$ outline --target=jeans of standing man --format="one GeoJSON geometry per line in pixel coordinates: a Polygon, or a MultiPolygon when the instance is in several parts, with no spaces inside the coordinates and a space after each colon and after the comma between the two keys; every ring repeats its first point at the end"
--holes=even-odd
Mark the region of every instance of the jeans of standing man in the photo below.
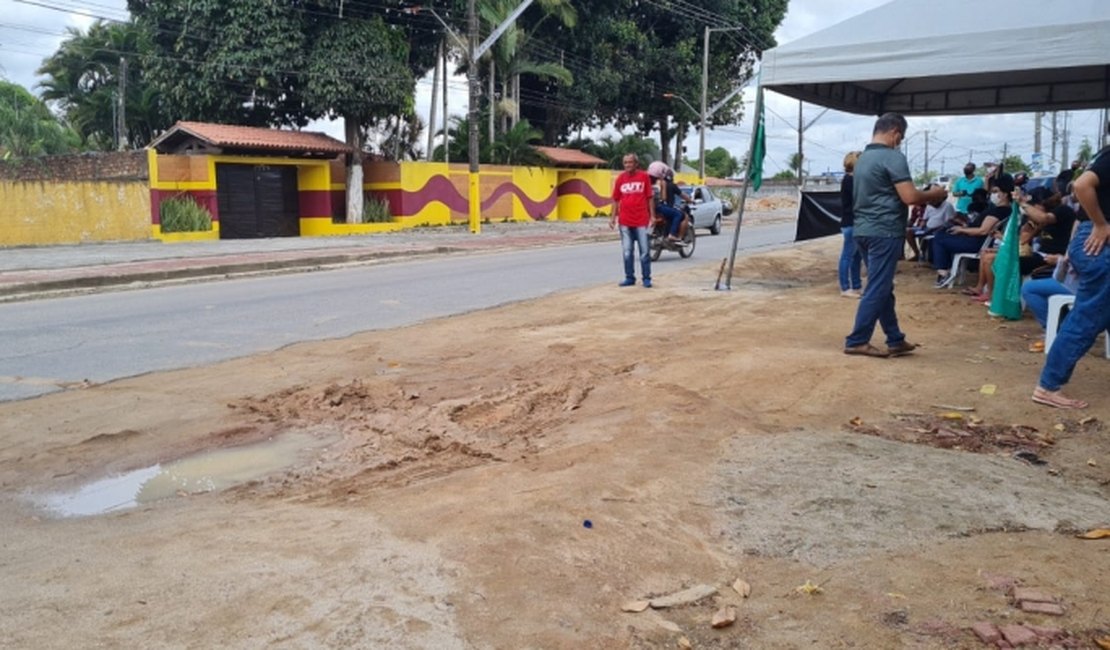
{"type": "Polygon", "coordinates": [[[861,271],[862,255],[856,246],[853,236],[854,226],[840,228],[843,235],[843,245],[838,266],[839,283],[841,291],[851,290],[858,290],[862,288],[861,271]]]}
{"type": "Polygon", "coordinates": [[[641,270],[643,280],[651,280],[651,267],[650,250],[648,244],[648,227],[632,227],[621,225],[620,230],[625,276],[626,280],[635,281],[634,256],[634,245],[638,245],[641,270]]]}
{"type": "Polygon", "coordinates": [[[669,235],[677,236],[678,231],[684,216],[682,212],[677,208],[663,204],[656,205],[656,213],[663,217],[667,223],[667,231],[669,235]]]}
{"type": "Polygon", "coordinates": [[[1050,391],[1057,391],[1070,380],[1076,364],[1089,350],[1098,334],[1110,326],[1110,247],[1104,247],[1098,256],[1090,256],[1084,250],[1084,244],[1093,229],[1090,221],[1080,222],[1069,244],[1068,257],[1079,278],[1075,301],[1067,317],[1063,322],[1049,351],[1039,381],[1041,387],[1050,391]]]}
{"type": "Polygon", "coordinates": [[[1048,299],[1054,295],[1073,295],[1072,291],[1054,278],[1046,278],[1034,279],[1021,283],[1021,299],[1043,329],[1047,326],[1048,299]]]}
{"type": "Polygon", "coordinates": [[[870,343],[877,322],[882,327],[888,348],[904,341],[906,336],[900,331],[895,310],[894,280],[897,264],[903,255],[904,237],[886,237],[856,236],[854,241],[866,261],[868,276],[866,286],[860,299],[853,331],[846,338],[845,347],[853,347],[870,343]]]}

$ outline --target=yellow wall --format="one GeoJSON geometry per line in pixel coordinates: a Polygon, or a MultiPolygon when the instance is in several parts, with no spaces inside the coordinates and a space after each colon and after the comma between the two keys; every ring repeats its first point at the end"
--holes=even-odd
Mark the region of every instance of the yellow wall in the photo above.
{"type": "Polygon", "coordinates": [[[144,240],[150,237],[150,189],[145,182],[95,181],[63,182],[18,182],[0,181],[0,228],[0,246],[71,244],[86,242],[132,240],[144,240]]]}
{"type": "Polygon", "coordinates": [[[612,203],[608,198],[612,192],[615,175],[610,169],[586,169],[584,170],[558,170],[558,187],[565,188],[570,181],[579,180],[586,184],[597,195],[597,199],[591,200],[581,193],[568,193],[562,188],[558,199],[557,218],[564,221],[580,221],[584,215],[592,217],[598,214],[609,215],[612,211],[612,203]],[[594,205],[599,202],[603,205],[594,205]]]}

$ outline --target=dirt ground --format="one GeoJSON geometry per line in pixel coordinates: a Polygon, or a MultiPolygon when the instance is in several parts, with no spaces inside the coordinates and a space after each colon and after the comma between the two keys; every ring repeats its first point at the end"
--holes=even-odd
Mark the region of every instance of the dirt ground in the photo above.
{"type": "Polygon", "coordinates": [[[984,648],[968,629],[976,621],[1058,628],[1039,637],[1042,646],[1090,647],[1110,633],[1110,539],[1083,540],[1076,534],[1110,524],[1110,402],[1110,362],[1092,354],[1081,363],[1068,390],[1094,404],[1084,412],[1055,412],[1028,400],[1044,357],[1027,351],[1037,323],[994,321],[964,296],[933,290],[931,271],[906,262],[897,278],[898,310],[918,354],[896,360],[847,357],[840,352],[857,304],[838,295],[835,278],[836,237],[739,261],[733,292],[712,292],[717,261],[680,274],[659,273],[654,290],[602,286],[395,330],[290,346],[280,351],[199,368],[153,374],[0,406],[1,639],[18,648],[150,647],[581,648],[984,648]],[[293,433],[317,439],[286,469],[226,490],[176,497],[101,516],[58,518],[36,506],[36,499],[119,472],[293,433]],[[714,586],[717,594],[677,607],[624,613],[621,606],[698,585],[714,586]],[[1023,613],[1008,598],[1014,584],[1046,592],[1063,608],[1063,616],[1023,613]],[[710,619],[726,607],[736,607],[736,623],[714,630],[710,619]],[[738,578],[752,587],[745,599],[732,586],[738,578]]]}

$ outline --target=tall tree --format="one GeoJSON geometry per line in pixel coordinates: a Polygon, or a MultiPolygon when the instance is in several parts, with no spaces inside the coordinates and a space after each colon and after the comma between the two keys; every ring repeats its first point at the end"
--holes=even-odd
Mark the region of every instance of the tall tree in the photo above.
{"type": "Polygon", "coordinates": [[[157,91],[144,80],[140,31],[133,23],[106,23],[99,20],[83,32],[74,28],[67,28],[68,35],[56,52],[46,59],[37,72],[47,78],[38,85],[43,99],[56,105],[67,121],[81,136],[87,147],[104,150],[114,148],[119,135],[116,120],[120,82],[121,58],[127,59],[124,87],[125,136],[129,146],[142,147],[151,141],[155,133],[169,125],[169,119],[162,113],[157,91]]]}
{"type": "MultiPolygon", "coordinates": [[[[294,2],[274,2],[270,0],[128,0],[129,8],[151,40],[153,52],[148,64],[152,81],[163,93],[173,117],[265,126],[289,125],[304,126],[309,120],[327,116],[344,118],[347,142],[357,151],[348,164],[348,188],[361,188],[361,161],[366,129],[382,117],[411,114],[416,75],[421,75],[434,64],[434,48],[410,48],[415,29],[423,29],[411,15],[401,12],[402,0],[359,3],[341,0],[302,0],[294,2]]],[[[361,221],[362,191],[349,191],[347,214],[350,222],[361,221]]]]}
{"type": "MultiPolygon", "coordinates": [[[[696,105],[701,97],[702,60],[705,28],[734,28],[711,35],[708,98],[711,105],[749,78],[758,54],[774,45],[773,33],[785,14],[787,0],[705,0],[697,4],[665,1],[641,2],[637,0],[594,0],[576,4],[579,25],[573,30],[554,27],[542,31],[546,52],[558,55],[575,75],[575,84],[564,87],[537,80],[524,80],[525,88],[546,100],[523,106],[523,115],[536,124],[544,125],[546,141],[564,137],[575,128],[610,122],[621,128],[631,126],[646,134],[660,129],[662,149],[666,150],[675,124],[697,124],[698,116],[680,103],[663,98],[664,93],[676,93],[696,105]]],[[[736,123],[742,113],[742,102],[737,96],[710,117],[709,126],[736,123]]]]}

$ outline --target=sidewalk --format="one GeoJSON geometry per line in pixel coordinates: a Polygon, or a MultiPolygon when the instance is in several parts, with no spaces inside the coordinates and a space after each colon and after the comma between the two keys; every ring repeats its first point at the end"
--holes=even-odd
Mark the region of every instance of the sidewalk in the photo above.
{"type": "Polygon", "coordinates": [[[471,234],[465,226],[423,228],[376,235],[326,238],[293,238],[217,241],[168,244],[156,241],[87,244],[4,249],[0,257],[0,301],[23,300],[45,294],[89,290],[136,283],[309,268],[411,256],[546,246],[595,241],[617,241],[617,235],[608,228],[608,219],[591,219],[580,222],[484,223],[479,234],[471,234]]]}

